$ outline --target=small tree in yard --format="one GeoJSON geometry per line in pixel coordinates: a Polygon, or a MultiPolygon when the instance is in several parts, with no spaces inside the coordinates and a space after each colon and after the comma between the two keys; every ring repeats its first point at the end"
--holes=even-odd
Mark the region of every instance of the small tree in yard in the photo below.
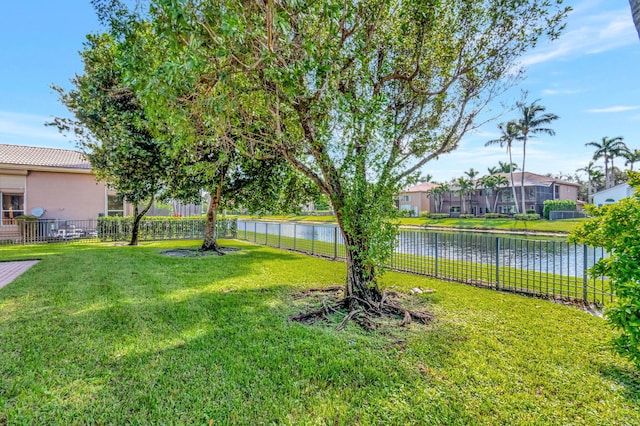
{"type": "Polygon", "coordinates": [[[117,45],[109,35],[87,36],[84,51],[80,53],[84,62],[85,73],[72,79],[73,89],[68,92],[58,86],[54,86],[62,102],[75,118],[56,118],[50,125],[56,125],[62,133],[74,132],[79,146],[88,158],[97,177],[108,182],[109,186],[134,206],[134,220],[130,245],[137,245],[139,222],[150,208],[156,195],[162,186],[162,181],[171,168],[167,163],[163,145],[153,135],[144,111],[133,91],[123,82],[121,73],[116,63],[117,45]],[[142,208],[138,207],[143,203],[147,204],[142,208]]]}
{"type": "Polygon", "coordinates": [[[556,37],[566,11],[559,1],[508,2],[489,0],[483,2],[387,1],[347,2],[334,0],[286,2],[185,1],[179,2],[156,0],[148,15],[157,31],[174,46],[164,69],[166,78],[179,85],[184,81],[202,81],[207,107],[216,112],[217,129],[249,156],[257,146],[268,147],[313,181],[332,203],[345,244],[347,268],[345,298],[337,306],[348,311],[345,322],[352,318],[367,327],[372,326],[371,316],[390,313],[404,316],[403,324],[413,319],[426,320],[430,315],[407,311],[383,295],[378,286],[378,276],[393,250],[396,227],[390,219],[395,215],[394,194],[417,179],[425,164],[456,148],[486,103],[512,84],[519,74],[513,67],[518,58],[544,36],[556,37]]]}
{"type": "MultiPolygon", "coordinates": [[[[118,18],[123,32],[119,33],[121,53],[119,60],[126,73],[126,78],[136,92],[145,108],[149,120],[157,130],[157,137],[165,142],[174,171],[166,179],[165,195],[184,201],[191,201],[198,198],[203,189],[209,196],[202,250],[225,253],[217,243],[216,229],[218,212],[224,207],[241,205],[252,213],[283,213],[299,210],[299,205],[311,201],[319,195],[318,191],[304,175],[292,168],[286,160],[272,149],[264,146],[251,147],[251,156],[239,150],[234,142],[235,137],[229,123],[219,120],[215,111],[211,110],[208,94],[210,83],[205,79],[166,79],[167,64],[180,67],[179,60],[187,48],[183,45],[174,46],[172,51],[166,40],[154,33],[149,23],[130,13],[119,2],[113,2],[116,12],[111,11],[114,23],[118,18]],[[172,63],[169,54],[175,55],[176,61],[172,63]],[[121,24],[126,21],[127,27],[121,24]]],[[[197,64],[191,64],[193,68],[197,68],[197,64]]]]}
{"type": "Polygon", "coordinates": [[[621,354],[629,358],[640,368],[640,231],[640,172],[629,172],[629,183],[636,191],[631,197],[623,199],[614,204],[597,207],[588,204],[585,208],[593,217],[581,225],[570,234],[570,241],[604,248],[610,256],[600,259],[591,269],[591,275],[608,277],[613,292],[616,297],[614,304],[608,307],[606,314],[608,321],[621,333],[614,339],[614,347],[621,354]]]}

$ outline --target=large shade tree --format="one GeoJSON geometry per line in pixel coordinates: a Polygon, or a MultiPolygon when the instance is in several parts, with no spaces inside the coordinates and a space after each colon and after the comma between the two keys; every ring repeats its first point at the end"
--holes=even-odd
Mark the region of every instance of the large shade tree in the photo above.
{"type": "Polygon", "coordinates": [[[185,201],[197,201],[205,191],[209,198],[201,250],[225,253],[217,242],[217,213],[224,207],[241,206],[253,213],[278,213],[296,211],[301,203],[309,202],[318,192],[308,179],[294,169],[278,154],[267,147],[259,147],[248,156],[237,149],[228,123],[216,121],[216,111],[208,107],[208,82],[195,79],[166,79],[167,67],[182,68],[181,60],[187,48],[181,44],[171,46],[170,41],[156,33],[148,22],[117,0],[94,1],[94,5],[103,22],[109,23],[118,47],[118,62],[123,70],[123,75],[144,107],[147,121],[153,124],[156,139],[162,140],[167,148],[165,155],[173,170],[165,177],[163,196],[185,201]]]}
{"type": "Polygon", "coordinates": [[[331,0],[315,1],[216,2],[155,0],[149,14],[159,34],[185,48],[178,66],[166,67],[166,78],[177,84],[184,79],[208,83],[208,106],[217,112],[218,128],[233,131],[229,138],[245,153],[257,145],[269,146],[315,183],[333,205],[346,248],[347,276],[343,306],[362,323],[368,323],[365,313],[390,311],[412,317],[382,296],[377,280],[379,270],[392,253],[396,228],[389,219],[395,214],[393,194],[416,179],[427,162],[455,149],[484,106],[520,76],[513,64],[543,36],[556,37],[566,11],[559,1],[504,2],[500,0],[443,2],[424,0],[411,2],[380,0],[357,2],[331,0]]]}
{"type": "Polygon", "coordinates": [[[73,118],[58,117],[50,124],[58,127],[62,133],[73,133],[80,148],[91,162],[92,168],[98,178],[107,182],[109,186],[134,206],[134,217],[130,245],[137,245],[139,225],[142,218],[150,208],[155,197],[163,186],[164,179],[171,170],[171,166],[166,160],[165,147],[154,135],[154,130],[136,94],[124,81],[122,71],[117,62],[118,44],[110,35],[89,35],[81,55],[84,65],[84,73],[74,77],[71,81],[73,87],[68,91],[59,86],[52,87],[58,92],[61,101],[72,114],[73,118]]]}

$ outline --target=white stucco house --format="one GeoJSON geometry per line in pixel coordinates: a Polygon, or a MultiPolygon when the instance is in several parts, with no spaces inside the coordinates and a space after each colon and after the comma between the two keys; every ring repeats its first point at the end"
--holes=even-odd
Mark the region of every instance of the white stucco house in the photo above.
{"type": "Polygon", "coordinates": [[[623,183],[607,189],[598,192],[593,195],[593,204],[600,207],[606,204],[612,204],[624,198],[630,197],[635,190],[626,183],[623,183]]]}

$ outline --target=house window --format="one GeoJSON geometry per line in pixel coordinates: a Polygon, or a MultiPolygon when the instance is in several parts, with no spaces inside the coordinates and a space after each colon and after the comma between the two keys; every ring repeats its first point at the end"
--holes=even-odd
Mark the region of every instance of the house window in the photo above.
{"type": "Polygon", "coordinates": [[[527,187],[525,188],[527,200],[531,200],[532,201],[536,199],[536,188],[534,187],[527,187]]]}
{"type": "Polygon", "coordinates": [[[513,202],[514,200],[513,195],[511,191],[503,191],[500,195],[500,201],[503,202],[513,202]]]}
{"type": "Polygon", "coordinates": [[[511,205],[506,205],[508,206],[499,206],[499,213],[506,214],[511,214],[515,213],[515,206],[511,205]]]}
{"type": "Polygon", "coordinates": [[[450,209],[450,213],[460,213],[461,210],[460,206],[451,206],[450,209]]]}
{"type": "Polygon", "coordinates": [[[399,201],[402,202],[409,202],[410,200],[410,196],[408,195],[403,195],[399,196],[399,201]]]}
{"type": "Polygon", "coordinates": [[[0,221],[0,225],[12,225],[16,224],[15,219],[20,216],[24,215],[24,194],[6,193],[0,192],[0,197],[1,203],[0,207],[1,211],[0,221]]]}
{"type": "Polygon", "coordinates": [[[107,195],[107,216],[124,216],[124,204],[123,197],[119,195],[107,195]]]}

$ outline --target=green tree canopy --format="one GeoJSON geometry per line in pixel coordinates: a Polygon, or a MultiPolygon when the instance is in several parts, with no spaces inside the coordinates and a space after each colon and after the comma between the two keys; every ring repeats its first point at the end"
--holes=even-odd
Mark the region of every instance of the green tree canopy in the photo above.
{"type": "Polygon", "coordinates": [[[135,215],[131,245],[137,245],[138,223],[162,187],[165,178],[171,171],[171,165],[165,161],[166,146],[153,136],[154,131],[136,94],[124,81],[116,59],[118,55],[118,43],[108,34],[88,36],[81,56],[84,63],[84,74],[76,76],[71,80],[73,87],[69,92],[58,86],[54,86],[62,102],[72,114],[74,118],[56,118],[51,125],[56,125],[62,133],[73,132],[80,148],[90,161],[97,178],[106,181],[110,187],[134,205],[135,215]],[[149,203],[142,211],[138,211],[138,205],[144,202],[149,203]]]}
{"type": "MultiPolygon", "coordinates": [[[[203,105],[215,112],[216,129],[241,151],[255,157],[257,146],[269,147],[314,182],[332,202],[345,244],[348,269],[344,305],[355,317],[366,323],[364,312],[397,311],[396,306],[386,303],[375,280],[382,264],[391,256],[396,228],[388,219],[394,215],[394,194],[415,180],[428,162],[455,149],[484,106],[519,77],[514,63],[543,36],[556,37],[566,11],[559,1],[504,2],[499,0],[440,2],[430,0],[347,2],[334,0],[316,1],[217,2],[154,0],[149,13],[155,32],[168,42],[167,61],[163,66],[164,78],[175,86],[195,82],[202,83],[203,105]]],[[[162,91],[150,90],[146,97],[163,97],[162,91]]]]}

